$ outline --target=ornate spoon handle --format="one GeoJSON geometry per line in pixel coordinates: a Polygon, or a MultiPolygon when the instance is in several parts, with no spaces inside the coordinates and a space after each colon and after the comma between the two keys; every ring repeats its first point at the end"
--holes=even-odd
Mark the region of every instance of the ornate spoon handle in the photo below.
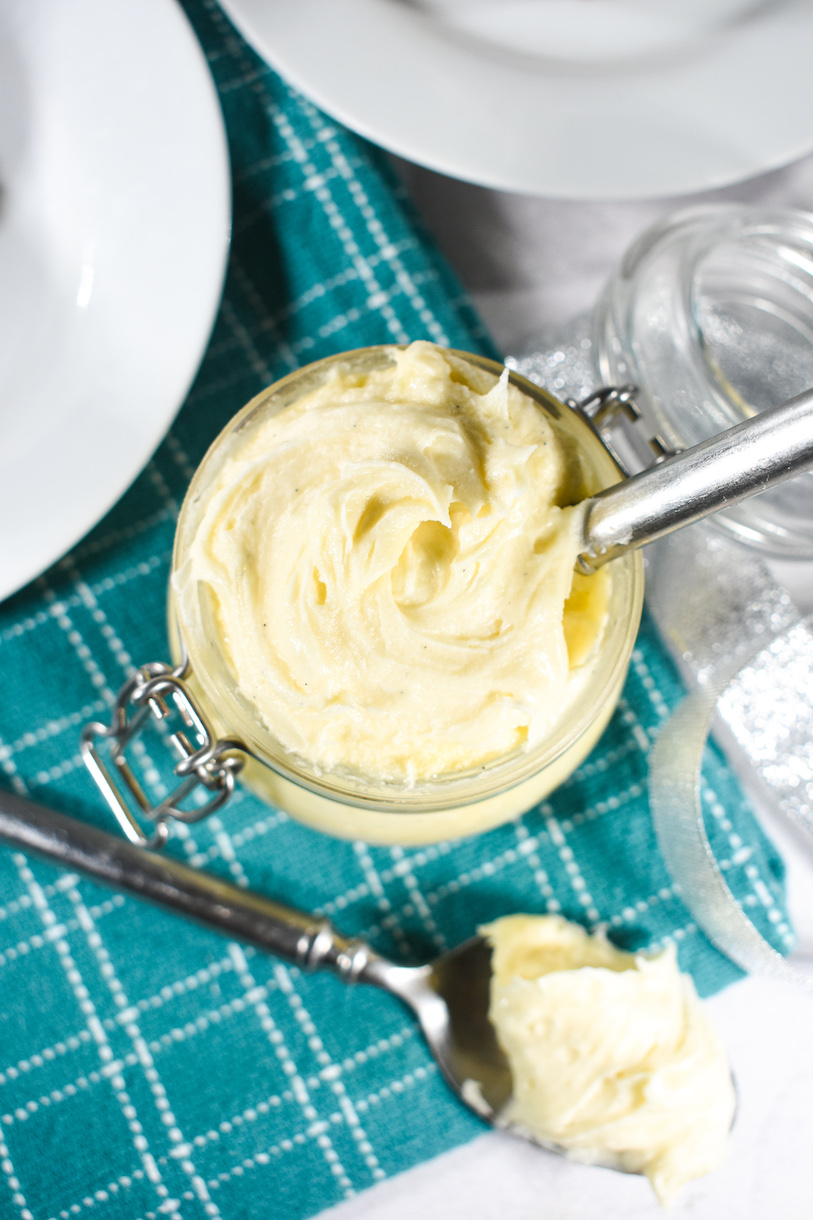
{"type": "Polygon", "coordinates": [[[391,966],[362,940],[347,939],[334,930],[329,921],[235,886],[209,873],[191,868],[166,855],[146,850],[122,838],[56,812],[17,795],[0,791],[0,840],[83,873],[107,885],[176,912],[227,935],[281,957],[305,969],[329,968],[347,982],[366,981],[383,985],[384,968],[391,966]]]}

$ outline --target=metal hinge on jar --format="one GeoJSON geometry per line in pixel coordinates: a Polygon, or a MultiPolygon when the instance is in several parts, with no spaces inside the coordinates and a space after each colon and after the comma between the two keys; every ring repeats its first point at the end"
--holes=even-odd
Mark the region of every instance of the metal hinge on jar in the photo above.
{"type": "MultiPolygon", "coordinates": [[[[628,476],[634,473],[629,460],[619,452],[612,433],[622,419],[635,427],[643,423],[642,414],[634,399],[639,389],[634,385],[619,386],[603,386],[581,401],[570,398],[564,400],[566,406],[580,414],[591,426],[623,472],[628,476]]],[[[646,445],[652,456],[649,463],[643,462],[644,466],[658,464],[676,452],[658,435],[646,438],[646,445]]]]}
{"type": "Polygon", "coordinates": [[[121,689],[115,703],[110,724],[89,723],[82,732],[81,749],[84,761],[126,836],[133,842],[153,849],[162,848],[168,837],[168,823],[171,818],[187,824],[199,822],[222,807],[233,793],[236,777],[244,762],[244,748],[239,742],[215,737],[184,680],[188,675],[188,660],[174,668],[159,662],[143,664],[121,689]],[[158,726],[179,759],[173,770],[180,784],[157,804],[151,802],[124,753],[150,722],[158,726]],[[202,804],[182,807],[180,803],[199,793],[211,794],[202,804]],[[98,747],[107,742],[106,758],[98,747]],[[170,728],[172,719],[180,722],[178,727],[170,728]],[[142,819],[149,828],[149,832],[140,824],[142,819]]]}

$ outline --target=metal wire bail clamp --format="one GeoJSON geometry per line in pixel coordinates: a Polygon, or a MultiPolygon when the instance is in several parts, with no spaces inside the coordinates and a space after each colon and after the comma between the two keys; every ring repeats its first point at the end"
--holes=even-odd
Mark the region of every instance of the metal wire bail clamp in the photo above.
{"type": "Polygon", "coordinates": [[[157,661],[142,665],[119,691],[109,726],[97,721],[87,724],[81,735],[81,753],[87,767],[129,841],[155,850],[167,843],[169,818],[188,824],[199,822],[222,807],[233,793],[237,774],[244,764],[244,747],[236,740],[216,738],[184,680],[188,670],[188,658],[175,668],[157,661]],[[124,753],[151,720],[160,726],[174,711],[179,715],[184,727],[167,734],[168,742],[180,759],[173,768],[181,783],[157,805],[150,801],[124,753]],[[199,808],[183,809],[179,804],[200,785],[213,795],[199,808]],[[111,742],[110,765],[102,757],[95,742],[100,739],[111,742]],[[155,829],[152,835],[145,833],[133,810],[133,804],[155,829]]]}

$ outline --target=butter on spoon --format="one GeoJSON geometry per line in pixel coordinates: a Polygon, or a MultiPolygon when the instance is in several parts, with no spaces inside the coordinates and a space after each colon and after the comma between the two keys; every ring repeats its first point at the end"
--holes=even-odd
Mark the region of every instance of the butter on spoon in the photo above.
{"type": "Polygon", "coordinates": [[[737,1101],[723,1048],[689,978],[678,971],[674,946],[655,954],[622,953],[600,933],[589,935],[582,927],[557,916],[504,916],[481,930],[493,948],[490,1016],[513,1073],[513,1094],[497,1121],[513,1130],[526,1131],[537,1141],[562,1147],[572,1159],[647,1175],[660,1201],[667,1207],[685,1183],[710,1171],[724,1159],[737,1101]]]}

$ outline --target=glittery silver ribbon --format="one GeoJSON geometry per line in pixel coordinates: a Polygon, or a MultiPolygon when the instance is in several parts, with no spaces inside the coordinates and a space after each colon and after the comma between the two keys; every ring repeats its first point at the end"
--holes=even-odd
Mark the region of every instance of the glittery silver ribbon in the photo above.
{"type": "MultiPolygon", "coordinates": [[[[788,965],[757,931],[728,888],[705,835],[699,792],[699,765],[710,724],[746,785],[755,783],[776,810],[813,836],[813,630],[756,554],[716,530],[712,524],[703,521],[647,547],[647,605],[688,687],[689,695],[664,728],[651,758],[650,794],[656,828],[667,865],[695,919],[722,951],[745,969],[778,976],[810,990],[813,982],[788,965]]],[[[508,359],[505,363],[560,398],[584,398],[597,388],[589,317],[583,317],[556,333],[547,333],[537,349],[508,359]]]]}

